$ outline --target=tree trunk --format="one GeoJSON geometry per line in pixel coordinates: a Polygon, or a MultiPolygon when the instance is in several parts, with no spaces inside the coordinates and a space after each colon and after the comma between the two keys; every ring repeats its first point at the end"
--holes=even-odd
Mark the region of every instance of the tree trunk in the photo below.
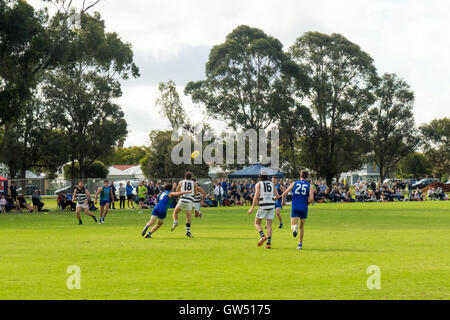
{"type": "Polygon", "coordinates": [[[326,182],[327,186],[331,192],[332,189],[332,181],[333,177],[332,176],[328,176],[326,178],[326,182]]]}

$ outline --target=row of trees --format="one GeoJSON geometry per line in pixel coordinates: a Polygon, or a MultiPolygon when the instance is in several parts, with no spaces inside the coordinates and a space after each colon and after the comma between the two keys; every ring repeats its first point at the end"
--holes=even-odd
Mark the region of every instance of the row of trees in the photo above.
{"type": "MultiPolygon", "coordinates": [[[[397,172],[406,176],[417,175],[412,167],[407,165],[416,150],[422,150],[430,166],[430,170],[420,173],[438,176],[448,175],[450,171],[449,138],[449,119],[445,118],[417,128],[413,116],[414,94],[407,82],[392,73],[378,74],[372,58],[358,46],[339,34],[328,35],[316,32],[308,32],[299,37],[293,45],[285,52],[280,41],[265,34],[262,30],[240,25],[227,36],[225,42],[212,48],[205,70],[206,80],[189,82],[185,88],[185,94],[190,95],[194,103],[204,105],[211,118],[225,121],[232,130],[245,129],[268,129],[275,125],[279,127],[281,139],[280,144],[281,169],[289,176],[297,176],[300,169],[305,167],[313,170],[329,184],[342,173],[359,168],[368,163],[375,163],[379,168],[382,179],[397,172]]],[[[157,103],[168,118],[173,128],[183,126],[189,130],[191,126],[183,110],[173,81],[159,84],[160,96],[157,103]]],[[[151,132],[152,150],[148,154],[156,154],[161,151],[158,146],[167,136],[162,132],[151,132]]],[[[163,153],[162,159],[169,159],[170,153],[163,153]]],[[[163,162],[160,166],[152,168],[157,173],[163,162]]],[[[163,170],[166,175],[171,170],[163,170]]],[[[170,144],[162,143],[162,147],[170,144]]]]}
{"type": "Polygon", "coordinates": [[[98,13],[88,14],[89,10],[100,1],[82,1],[81,10],[75,11],[73,5],[76,1],[55,0],[47,2],[58,9],[51,17],[48,8],[36,10],[25,1],[0,0],[0,161],[8,166],[10,178],[24,178],[26,170],[34,169],[39,172],[46,172],[51,176],[65,163],[70,162],[71,177],[86,178],[97,160],[107,160],[116,146],[125,140],[127,133],[127,126],[122,108],[113,101],[122,95],[121,81],[139,76],[139,71],[133,60],[131,45],[122,41],[115,32],[106,32],[104,22],[98,13]]]}

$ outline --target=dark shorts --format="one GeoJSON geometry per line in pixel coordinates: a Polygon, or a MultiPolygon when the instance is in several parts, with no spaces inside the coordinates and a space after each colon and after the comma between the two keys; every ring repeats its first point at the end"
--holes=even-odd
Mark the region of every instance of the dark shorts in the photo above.
{"type": "Polygon", "coordinates": [[[103,206],[101,207],[105,206],[105,205],[110,203],[112,201],[108,200],[100,200],[100,206],[103,206]]]}
{"type": "Polygon", "coordinates": [[[145,198],[139,198],[139,202],[144,202],[145,200],[145,198]]]}
{"type": "Polygon", "coordinates": [[[157,216],[159,220],[160,219],[165,219],[167,214],[167,212],[161,212],[154,210],[153,209],[152,214],[153,216],[157,216]]]}
{"type": "Polygon", "coordinates": [[[127,199],[130,200],[134,199],[133,198],[133,195],[127,195],[127,199]]]}
{"type": "Polygon", "coordinates": [[[303,219],[301,220],[307,219],[308,213],[308,209],[304,210],[300,210],[292,209],[291,212],[291,218],[298,218],[303,219]]]}
{"type": "Polygon", "coordinates": [[[279,208],[282,209],[282,204],[278,202],[275,202],[275,208],[279,208]]]}

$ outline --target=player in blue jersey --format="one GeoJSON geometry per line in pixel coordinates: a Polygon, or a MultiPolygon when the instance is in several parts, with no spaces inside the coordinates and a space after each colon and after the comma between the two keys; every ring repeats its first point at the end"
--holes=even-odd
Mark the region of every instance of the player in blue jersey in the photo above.
{"type": "MultiPolygon", "coordinates": [[[[279,223],[279,228],[280,230],[283,226],[282,218],[281,214],[282,206],[282,201],[281,197],[279,199],[275,201],[275,208],[276,214],[278,218],[280,225],[279,223]]],[[[281,195],[282,195],[286,188],[279,183],[277,177],[272,177],[272,182],[277,190],[278,194],[281,195]]]]}
{"type": "Polygon", "coordinates": [[[308,205],[314,201],[314,193],[313,189],[308,181],[306,181],[309,175],[308,171],[304,170],[300,172],[300,180],[293,183],[286,189],[282,195],[282,204],[285,205],[285,198],[292,190],[292,196],[291,223],[291,228],[293,233],[293,237],[296,238],[298,231],[298,225],[300,222],[300,238],[299,243],[297,249],[302,251],[302,245],[304,234],[304,227],[308,214],[308,205]]]}
{"type": "Polygon", "coordinates": [[[97,204],[99,194],[100,196],[100,215],[99,224],[103,224],[106,216],[108,212],[110,205],[111,202],[114,202],[114,197],[111,186],[109,184],[108,180],[104,180],[104,185],[98,189],[95,195],[95,204],[97,204]]]}
{"type": "Polygon", "coordinates": [[[153,209],[151,218],[142,231],[141,235],[151,239],[151,235],[159,229],[163,223],[167,213],[168,208],[170,205],[172,198],[186,194],[191,193],[191,191],[177,192],[171,192],[172,188],[173,188],[172,184],[166,184],[163,189],[163,190],[159,196],[159,200],[157,204],[153,209]],[[146,234],[148,228],[155,224],[156,221],[157,223],[151,230],[151,231],[146,234]]]}

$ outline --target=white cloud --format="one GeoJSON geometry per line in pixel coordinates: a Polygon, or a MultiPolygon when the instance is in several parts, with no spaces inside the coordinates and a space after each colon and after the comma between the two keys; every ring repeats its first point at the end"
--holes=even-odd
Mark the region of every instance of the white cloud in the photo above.
{"type": "MultiPolygon", "coordinates": [[[[443,0],[358,0],[337,1],[329,0],[283,0],[236,0],[218,1],[196,0],[154,0],[150,1],[134,0],[125,1],[113,0],[104,0],[95,9],[101,13],[109,30],[117,32],[124,40],[132,44],[142,76],[123,85],[124,96],[120,100],[131,128],[127,144],[142,144],[143,133],[153,128],[165,128],[168,124],[155,111],[144,106],[154,103],[154,90],[148,87],[170,78],[175,80],[180,87],[180,94],[187,81],[201,79],[209,51],[212,46],[223,42],[227,34],[240,24],[245,24],[263,29],[267,33],[280,39],[287,49],[305,31],[318,31],[326,33],[340,33],[360,46],[373,57],[379,73],[395,73],[406,80],[415,92],[416,100],[414,112],[418,123],[426,122],[438,117],[450,116],[450,83],[448,79],[450,64],[448,57],[450,50],[450,41],[447,33],[450,28],[448,16],[450,3],[443,0]]],[[[183,101],[192,114],[198,115],[190,100],[183,95],[183,101]]]]}

